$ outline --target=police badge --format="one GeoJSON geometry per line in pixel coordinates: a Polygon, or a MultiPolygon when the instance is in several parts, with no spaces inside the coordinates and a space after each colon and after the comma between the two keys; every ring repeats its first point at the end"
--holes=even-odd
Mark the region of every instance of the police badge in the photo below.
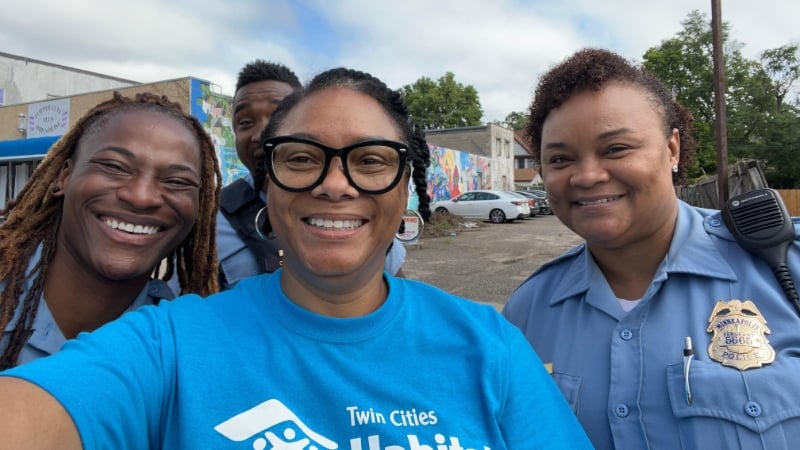
{"type": "Polygon", "coordinates": [[[709,325],[706,331],[714,333],[708,348],[709,357],[725,366],[731,366],[743,371],[750,368],[759,367],[773,362],[775,357],[775,351],[770,345],[765,335],[770,333],[765,320],[753,302],[749,300],[742,301],[733,299],[728,302],[718,301],[715,306],[709,318],[709,325]]]}

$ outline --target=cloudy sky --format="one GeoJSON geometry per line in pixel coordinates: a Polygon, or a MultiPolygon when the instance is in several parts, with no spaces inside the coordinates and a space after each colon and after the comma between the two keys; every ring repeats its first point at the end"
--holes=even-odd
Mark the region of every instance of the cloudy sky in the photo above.
{"type": "MultiPolygon", "coordinates": [[[[338,66],[347,66],[373,73],[395,89],[425,76],[436,79],[450,71],[460,83],[472,85],[479,91],[485,121],[502,120],[509,112],[524,110],[540,73],[578,49],[589,46],[609,48],[637,61],[645,51],[682,30],[681,23],[694,8],[711,17],[711,0],[644,1],[640,0],[233,0],[136,0],[21,0],[11,8],[6,5],[0,18],[0,51],[142,82],[192,76],[210,81],[223,93],[232,96],[237,72],[246,62],[259,58],[281,62],[294,69],[303,82],[319,71],[338,66]]],[[[721,9],[723,20],[731,25],[731,37],[744,44],[744,55],[755,59],[763,50],[800,41],[800,0],[723,0],[721,9]]]]}

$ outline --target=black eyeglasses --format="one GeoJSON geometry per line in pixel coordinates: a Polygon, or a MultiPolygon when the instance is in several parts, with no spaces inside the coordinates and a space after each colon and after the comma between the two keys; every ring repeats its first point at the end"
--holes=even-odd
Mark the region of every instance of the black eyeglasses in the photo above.
{"type": "Polygon", "coordinates": [[[394,188],[401,178],[407,158],[408,146],[402,143],[388,140],[367,140],[345,147],[336,149],[310,139],[292,136],[281,136],[264,139],[262,143],[267,159],[267,167],[271,180],[283,190],[294,192],[310,191],[322,183],[333,158],[337,157],[341,158],[343,171],[350,185],[360,192],[370,194],[382,194],[394,188]]]}

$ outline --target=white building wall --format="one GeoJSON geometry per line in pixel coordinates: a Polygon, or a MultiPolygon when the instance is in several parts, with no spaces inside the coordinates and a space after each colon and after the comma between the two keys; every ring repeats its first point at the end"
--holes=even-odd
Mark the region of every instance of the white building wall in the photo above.
{"type": "Polygon", "coordinates": [[[490,132],[490,140],[492,148],[492,160],[491,171],[492,189],[499,190],[514,190],[514,138],[512,130],[493,124],[489,124],[490,132]]]}
{"type": "Polygon", "coordinates": [[[50,98],[67,96],[131,86],[140,84],[134,81],[127,80],[23,57],[4,53],[0,53],[0,87],[3,91],[3,105],[8,105],[46,100],[50,98]]]}

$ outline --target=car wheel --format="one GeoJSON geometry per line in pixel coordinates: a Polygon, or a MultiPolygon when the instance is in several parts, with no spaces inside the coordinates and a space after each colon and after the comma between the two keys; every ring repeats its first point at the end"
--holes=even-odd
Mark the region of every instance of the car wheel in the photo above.
{"type": "Polygon", "coordinates": [[[439,207],[435,209],[435,213],[442,214],[449,214],[449,212],[446,208],[442,207],[439,207]]]}
{"type": "Polygon", "coordinates": [[[489,218],[492,223],[501,223],[505,222],[506,218],[505,214],[502,210],[498,209],[493,209],[495,210],[490,211],[489,218]]]}

